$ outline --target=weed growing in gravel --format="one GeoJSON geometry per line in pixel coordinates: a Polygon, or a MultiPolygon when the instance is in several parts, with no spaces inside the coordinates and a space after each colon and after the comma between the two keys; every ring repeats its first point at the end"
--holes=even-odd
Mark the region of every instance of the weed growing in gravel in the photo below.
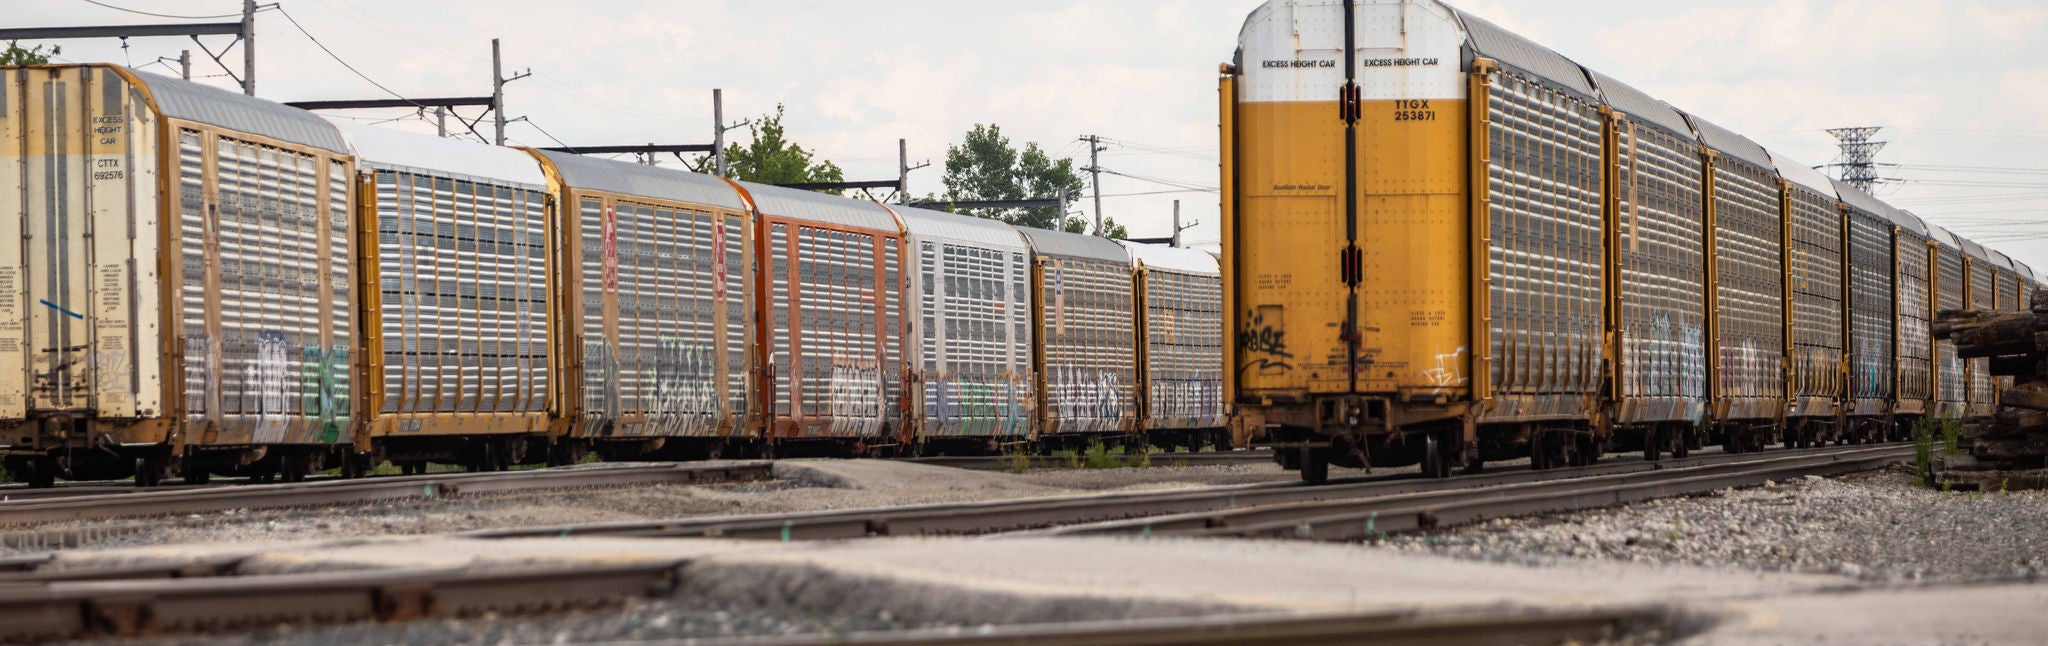
{"type": "Polygon", "coordinates": [[[1915,421],[1912,427],[1912,434],[1915,450],[1913,468],[1918,480],[1925,486],[1933,486],[1933,439],[1935,423],[1932,418],[1923,417],[1915,421]]]}
{"type": "Polygon", "coordinates": [[[1028,471],[1033,458],[1029,452],[1021,448],[1011,448],[1005,455],[1005,461],[1008,469],[1011,473],[1022,474],[1028,471]]]}
{"type": "Polygon", "coordinates": [[[1090,469],[1102,469],[1117,468],[1124,466],[1119,458],[1113,454],[1109,448],[1100,441],[1090,443],[1083,456],[1083,467],[1090,469]]]}

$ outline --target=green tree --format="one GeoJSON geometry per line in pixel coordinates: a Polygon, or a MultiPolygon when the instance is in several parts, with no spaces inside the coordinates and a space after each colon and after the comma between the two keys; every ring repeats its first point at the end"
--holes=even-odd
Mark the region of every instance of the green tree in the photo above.
{"type": "MultiPolygon", "coordinates": [[[[835,182],[845,181],[842,169],[828,160],[817,160],[813,152],[788,140],[782,121],[786,107],[778,103],[775,114],[759,116],[750,123],[751,142],[743,147],[737,143],[729,144],[726,149],[727,164],[730,176],[736,179],[768,184],[835,182]]],[[[701,157],[697,163],[700,168],[708,167],[707,161],[701,157]]]]}
{"type": "MultiPolygon", "coordinates": [[[[976,124],[958,146],[949,146],[943,182],[947,189],[942,199],[965,201],[1040,199],[1057,196],[1063,187],[1072,197],[1078,197],[1086,184],[1075,169],[1072,158],[1053,159],[1036,143],[1026,143],[1022,151],[1016,149],[995,124],[976,124]]],[[[1044,207],[1028,209],[968,209],[960,212],[979,217],[1000,220],[1014,225],[1049,229],[1056,228],[1059,217],[1058,208],[1044,207]]],[[[1072,231],[1077,221],[1067,223],[1066,228],[1072,231]]]]}
{"type": "Polygon", "coordinates": [[[9,41],[6,50],[0,53],[0,66],[20,66],[45,64],[49,63],[51,57],[61,53],[61,47],[52,45],[45,50],[45,46],[39,45],[32,48],[24,48],[19,46],[18,41],[9,41]]]}

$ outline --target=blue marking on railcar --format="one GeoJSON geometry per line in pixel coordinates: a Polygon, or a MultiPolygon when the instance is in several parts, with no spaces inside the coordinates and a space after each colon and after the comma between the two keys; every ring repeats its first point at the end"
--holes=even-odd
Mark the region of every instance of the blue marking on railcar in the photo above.
{"type": "Polygon", "coordinates": [[[75,319],[84,320],[85,316],[79,313],[71,311],[57,304],[45,299],[39,299],[40,303],[58,311],[75,319]]]}

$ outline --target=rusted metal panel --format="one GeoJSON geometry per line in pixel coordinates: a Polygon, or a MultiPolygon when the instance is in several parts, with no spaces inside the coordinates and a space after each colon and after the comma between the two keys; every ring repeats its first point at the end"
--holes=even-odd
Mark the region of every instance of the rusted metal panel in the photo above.
{"type": "MultiPolygon", "coordinates": [[[[1490,227],[1489,330],[1494,401],[1484,418],[1499,421],[1588,417],[1585,407],[1598,391],[1604,317],[1604,250],[1601,200],[1602,123],[1595,104],[1504,70],[1494,71],[1487,103],[1491,155],[1487,172],[1490,227]]],[[[1463,357],[1439,357],[1448,369],[1463,357]]]]}
{"type": "Polygon", "coordinates": [[[902,234],[892,213],[876,204],[810,192],[742,183],[754,204],[763,234],[758,264],[765,273],[759,283],[766,326],[771,331],[766,360],[774,385],[765,411],[770,435],[780,439],[824,438],[881,442],[897,439],[904,410],[903,381],[908,372],[904,362],[902,234]]]}

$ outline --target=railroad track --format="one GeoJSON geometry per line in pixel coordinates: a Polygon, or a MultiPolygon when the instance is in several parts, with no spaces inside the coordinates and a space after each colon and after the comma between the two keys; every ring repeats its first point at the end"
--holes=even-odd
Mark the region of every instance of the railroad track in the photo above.
{"type": "Polygon", "coordinates": [[[762,480],[772,477],[771,465],[763,461],[717,464],[702,463],[603,466],[478,473],[456,473],[276,484],[195,487],[178,489],[154,489],[0,502],[0,526],[20,526],[71,521],[154,517],[226,511],[455,498],[465,496],[573,489],[668,484],[694,484],[762,480]]]}
{"type": "MultiPolygon", "coordinates": [[[[1024,458],[1021,464],[1018,457],[999,456],[943,456],[908,458],[903,461],[913,463],[976,470],[1004,471],[1022,468],[1034,470],[1047,469],[1074,468],[1080,458],[1072,457],[1034,455],[1024,458]]],[[[1185,453],[1178,452],[1150,453],[1142,460],[1151,466],[1221,466],[1270,462],[1274,459],[1270,451],[1260,449],[1249,450],[1217,451],[1185,453]]],[[[1112,454],[1119,463],[1135,466],[1140,457],[1112,454]]]]}
{"type": "Polygon", "coordinates": [[[768,646],[793,646],[803,644],[868,644],[898,646],[977,646],[991,644],[1019,645],[1140,646],[1251,644],[1344,645],[1367,644],[1541,644],[1608,643],[1670,623],[1655,611],[1632,609],[1598,609],[1576,612],[1493,611],[1419,615],[1411,613],[1287,613],[1050,624],[1000,626],[971,630],[939,630],[857,633],[848,635],[804,636],[763,640],[758,638],[700,641],[701,646],[748,644],[768,646]]]}
{"type": "MultiPolygon", "coordinates": [[[[1723,477],[1715,488],[1761,482],[1748,471],[1776,464],[1774,474],[1835,473],[1881,467],[1911,454],[1910,446],[1835,447],[1754,454],[1723,454],[1657,462],[1621,462],[1547,471],[1511,471],[1440,480],[1407,476],[1338,482],[1313,487],[1294,482],[1228,486],[1174,491],[1083,495],[1014,500],[652,521],[637,521],[474,531],[465,536],[500,538],[565,536],[718,537],[781,540],[820,540],[896,535],[958,535],[1030,530],[1134,519],[1167,518],[1192,523],[1220,512],[1322,502],[1369,501],[1404,495],[1459,492],[1458,497],[1510,491],[1510,487],[1618,476],[1629,476],[1634,496],[1679,495],[1677,484],[1660,489],[1658,483],[1706,474],[1698,469],[1719,469],[1711,473],[1741,473],[1723,477]]],[[[1499,513],[1492,510],[1456,507],[1436,516],[1440,524],[1462,513],[1499,513]]],[[[1600,499],[1597,493],[1582,492],[1588,507],[1600,499]]],[[[1390,531],[1396,525],[1375,525],[1379,531],[1390,531]]],[[[1604,505],[1624,500],[1617,493],[1604,505]]],[[[1470,500],[1452,496],[1437,501],[1470,500]]],[[[1203,519],[1202,528],[1214,527],[1203,519]]]]}

